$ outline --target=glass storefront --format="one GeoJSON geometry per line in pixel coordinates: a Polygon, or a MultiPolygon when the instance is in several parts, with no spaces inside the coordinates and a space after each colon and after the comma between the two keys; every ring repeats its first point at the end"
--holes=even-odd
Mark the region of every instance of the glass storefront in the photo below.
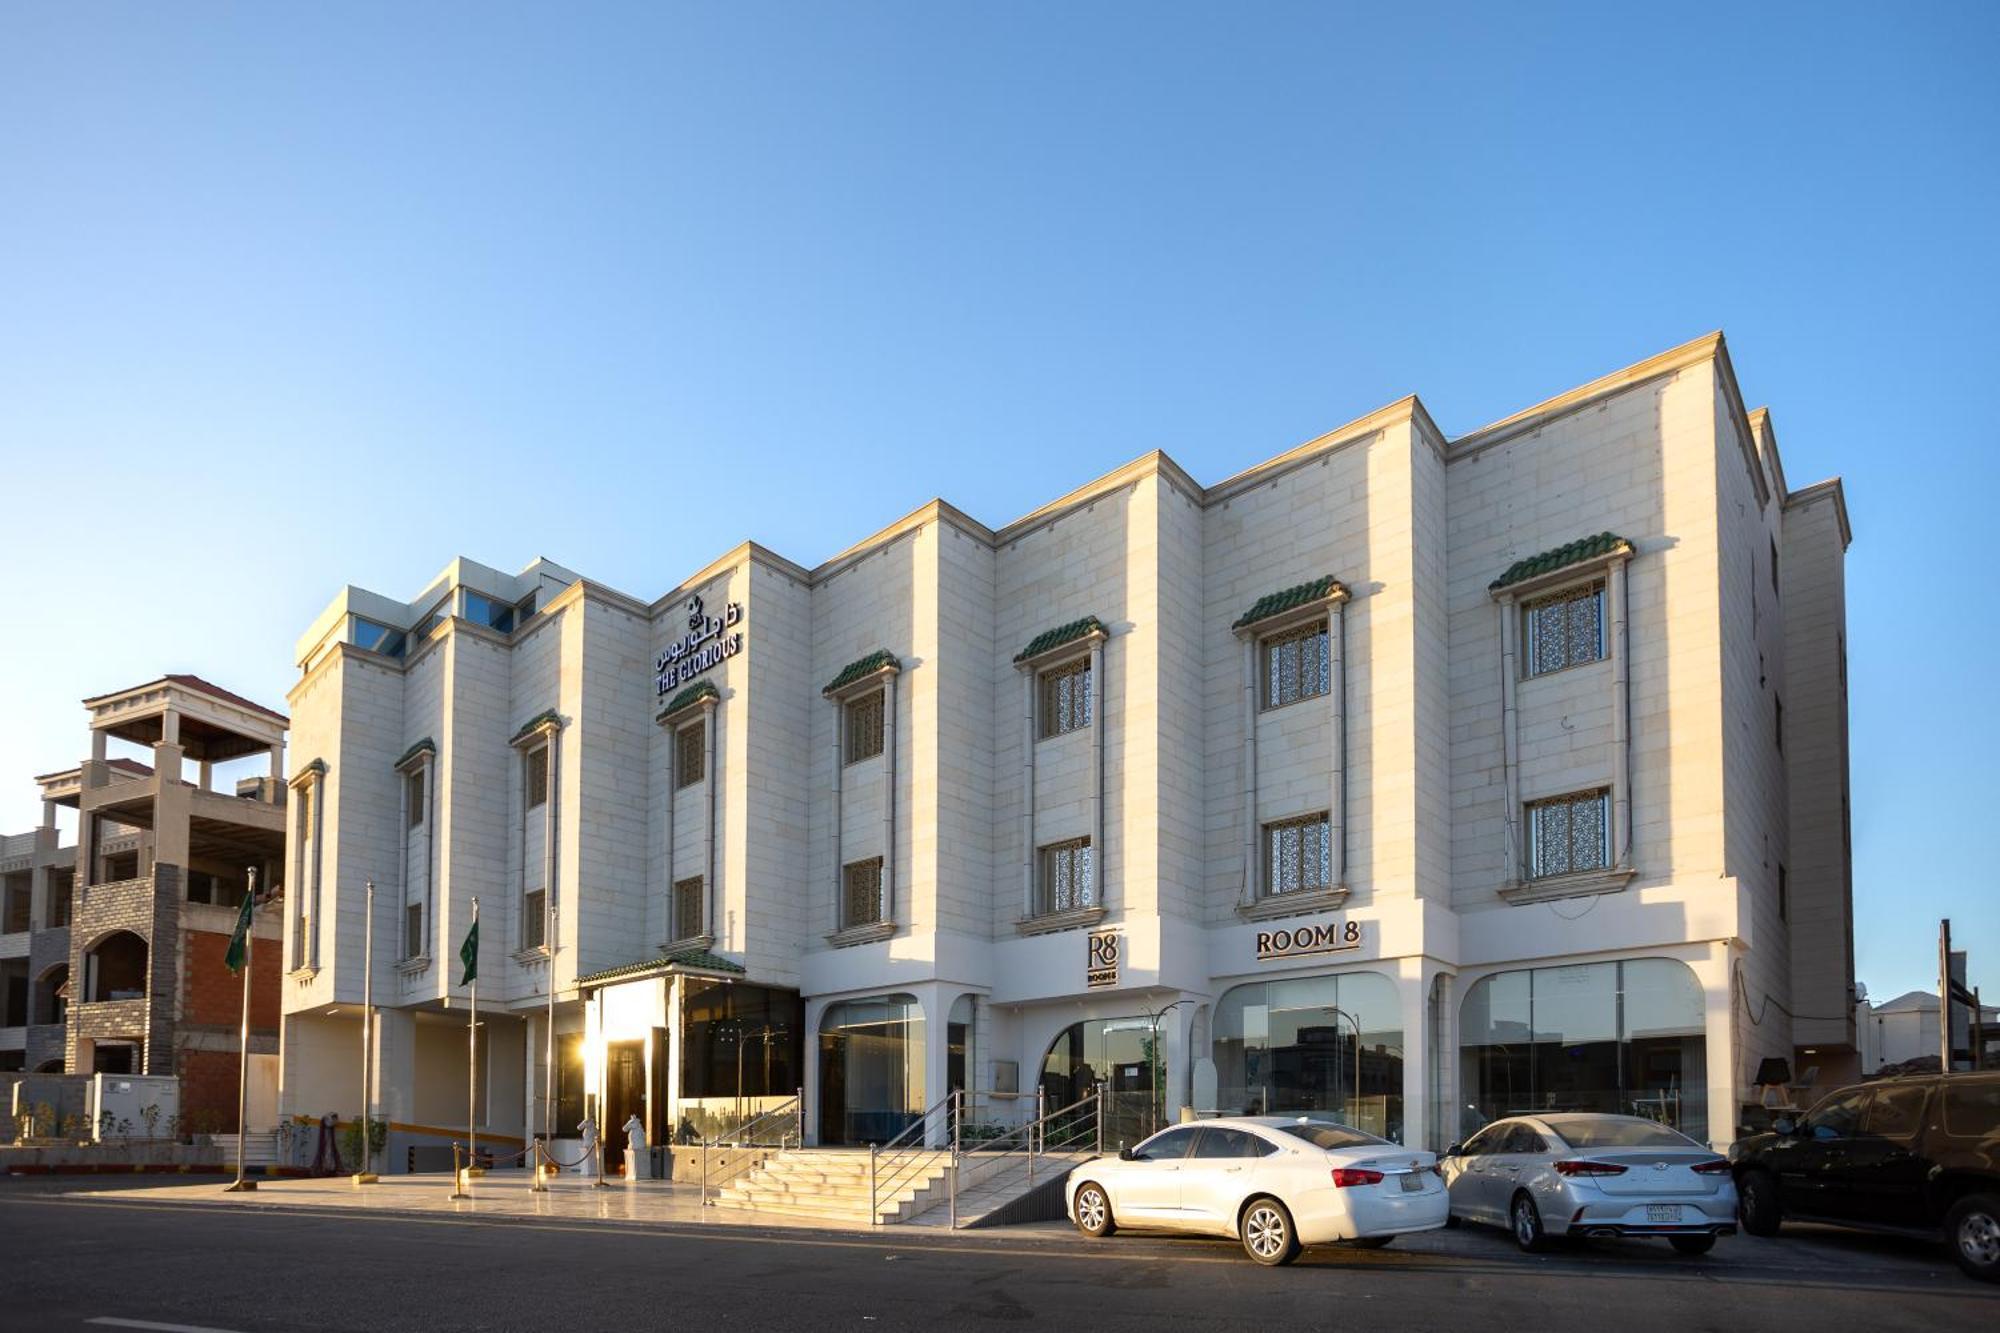
{"type": "Polygon", "coordinates": [[[726,1132],[797,1094],[802,1082],[803,1004],[798,992],[735,982],[730,983],[688,978],[682,998],[680,1122],[675,1128],[676,1138],[707,1137],[726,1132]]]}
{"type": "Polygon", "coordinates": [[[1469,987],[1461,1013],[1461,1138],[1502,1115],[1543,1111],[1590,1111],[1637,1115],[1661,1121],[1700,1141],[1706,1138],[1705,1000],[1701,984],[1685,963],[1654,958],[1507,972],[1483,978],[1469,987]]]}
{"type": "Polygon", "coordinates": [[[1072,1025],[1056,1038],[1045,1058],[1041,1081],[1046,1111],[1052,1113],[1089,1097],[1103,1084],[1105,1099],[1104,1143],[1107,1149],[1132,1144],[1159,1128],[1167,1114],[1163,1106],[1166,1068],[1163,1052],[1156,1050],[1154,1021],[1146,1015],[1122,1018],[1090,1020],[1072,1025]]]}
{"type": "Polygon", "coordinates": [[[820,1022],[819,1140],[823,1145],[885,1143],[923,1116],[924,1104],[925,1021],[916,998],[908,993],[829,1005],[820,1022]]]}
{"type": "Polygon", "coordinates": [[[1213,1053],[1217,1078],[1217,1110],[1229,1115],[1321,1112],[1332,1114],[1354,1127],[1401,1143],[1403,1136],[1403,1035],[1401,1010],[1394,982],[1381,974],[1362,972],[1250,983],[1227,990],[1217,1004],[1213,1026],[1213,1053]]]}

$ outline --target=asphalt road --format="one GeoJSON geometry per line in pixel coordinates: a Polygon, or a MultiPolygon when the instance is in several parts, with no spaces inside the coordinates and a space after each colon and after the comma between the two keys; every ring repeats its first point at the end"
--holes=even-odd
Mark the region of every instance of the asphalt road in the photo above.
{"type": "Polygon", "coordinates": [[[384,1216],[149,1203],[136,1189],[107,1200],[80,1197],[104,1180],[0,1183],[0,1330],[370,1330],[528,1330],[576,1333],[598,1329],[936,1329],[1037,1322],[1059,1330],[1257,1328],[1562,1329],[1952,1330],[2000,1328],[2000,1288],[1967,1280],[1932,1247],[1813,1228],[1773,1239],[1726,1238],[1706,1260],[1683,1260],[1662,1243],[1594,1242],[1545,1257],[1521,1256],[1501,1232],[1476,1228],[1404,1238],[1385,1251],[1311,1250],[1291,1269],[1262,1270],[1227,1242],[1126,1236],[1091,1243],[1057,1226],[937,1236],[865,1235],[384,1216]]]}

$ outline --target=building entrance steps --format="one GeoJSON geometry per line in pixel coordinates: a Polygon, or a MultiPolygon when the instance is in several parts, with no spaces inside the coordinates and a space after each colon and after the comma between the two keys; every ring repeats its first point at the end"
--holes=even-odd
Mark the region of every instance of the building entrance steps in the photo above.
{"type": "Polygon", "coordinates": [[[863,1225],[917,1224],[949,1227],[955,1214],[958,1226],[974,1226],[1066,1176],[1075,1165],[1092,1157],[1094,1152],[1037,1154],[1032,1172],[1023,1154],[964,1152],[957,1157],[957,1207],[952,1208],[953,1153],[941,1149],[896,1154],[892,1171],[881,1157],[871,1180],[870,1156],[865,1150],[805,1148],[780,1152],[721,1189],[715,1201],[717,1208],[776,1216],[840,1219],[863,1225]]]}

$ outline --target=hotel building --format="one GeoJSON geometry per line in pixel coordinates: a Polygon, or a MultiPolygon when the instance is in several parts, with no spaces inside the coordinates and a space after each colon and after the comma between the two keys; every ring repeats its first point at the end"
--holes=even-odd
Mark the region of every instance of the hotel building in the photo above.
{"type": "Polygon", "coordinates": [[[1842,560],[1850,537],[1839,480],[1789,489],[1769,414],[1744,408],[1721,336],[1689,343],[1454,440],[1410,397],[1212,485],[1153,452],[997,529],[937,500],[812,568],[748,542],[650,597],[630,596],[542,560],[513,575],[458,559],[410,601],[348,587],[299,639],[285,877],[284,1104],[302,1114],[358,1109],[365,883],[372,882],[377,1111],[414,1143],[467,1120],[466,997],[455,958],[478,899],[482,936],[476,1112],[482,1136],[568,1135],[588,1105],[612,1131],[636,1110],[658,1144],[803,1089],[808,1140],[829,1144],[885,1140],[954,1088],[1060,1104],[1102,1084],[1123,1137],[1175,1112],[1328,1110],[1403,1142],[1437,1147],[1518,1108],[1569,1107],[1652,1114],[1718,1144],[1734,1137],[1766,1056],[1837,1070],[1854,1056],[1842,560]]]}

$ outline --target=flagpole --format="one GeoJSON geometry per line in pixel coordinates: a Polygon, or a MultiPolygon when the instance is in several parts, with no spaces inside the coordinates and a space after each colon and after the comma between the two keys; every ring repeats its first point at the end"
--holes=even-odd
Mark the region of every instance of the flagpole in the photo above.
{"type": "MultiPolygon", "coordinates": [[[[243,977],[239,1048],[239,1083],[236,1179],[224,1192],[255,1192],[257,1184],[246,1177],[245,1156],[247,1109],[247,1062],[248,1056],[252,958],[252,931],[246,930],[244,934],[243,977]]],[[[256,871],[254,867],[246,867],[246,912],[254,918],[256,886],[256,871]]]]}
{"type": "Polygon", "coordinates": [[[371,1168],[372,1162],[370,1125],[372,1102],[372,939],[374,884],[370,877],[365,883],[364,966],[362,1013],[362,1062],[360,1127],[361,1133],[360,1162],[352,1182],[358,1186],[377,1182],[378,1178],[371,1168]]]}
{"type": "MultiPolygon", "coordinates": [[[[476,1036],[477,1022],[477,969],[475,963],[470,984],[468,1039],[468,1144],[469,1150],[468,1173],[477,1169],[476,1145],[476,1108],[477,1062],[476,1036]]],[[[472,927],[476,931],[479,918],[479,900],[475,895],[472,899],[472,927]]]]}

